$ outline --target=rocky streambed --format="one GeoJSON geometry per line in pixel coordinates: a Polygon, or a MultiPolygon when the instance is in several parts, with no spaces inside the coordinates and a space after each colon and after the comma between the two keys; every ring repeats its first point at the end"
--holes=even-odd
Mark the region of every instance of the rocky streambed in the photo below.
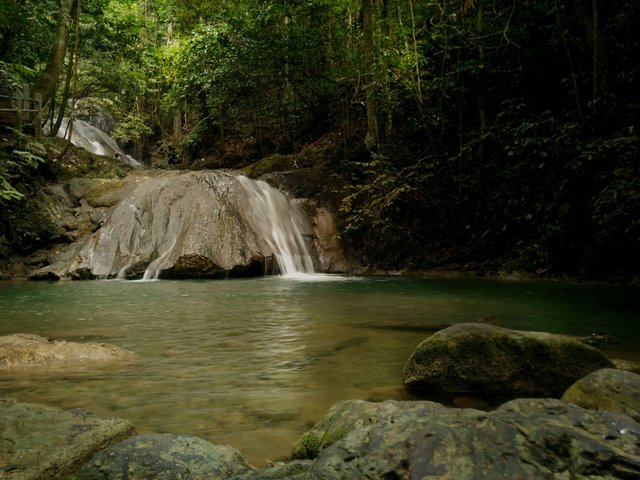
{"type": "MultiPolygon", "coordinates": [[[[245,479],[470,479],[590,479],[640,479],[640,374],[614,368],[614,363],[595,348],[562,336],[510,330],[490,325],[460,324],[441,330],[424,341],[407,362],[403,376],[403,385],[416,395],[416,400],[372,402],[353,400],[336,403],[321,420],[292,447],[292,460],[254,469],[234,447],[216,445],[193,436],[165,434],[133,435],[133,425],[126,420],[97,418],[85,412],[61,410],[6,400],[0,401],[0,478],[17,479],[245,479]],[[419,398],[432,392],[479,395],[507,400],[491,409],[453,408],[419,398]]],[[[15,368],[15,361],[3,368],[15,368]]],[[[1,355],[8,356],[7,346],[1,355]]]]}

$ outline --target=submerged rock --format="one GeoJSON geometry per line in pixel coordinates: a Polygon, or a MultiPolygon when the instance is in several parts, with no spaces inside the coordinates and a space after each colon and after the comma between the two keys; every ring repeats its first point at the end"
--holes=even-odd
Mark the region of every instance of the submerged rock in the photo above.
{"type": "Polygon", "coordinates": [[[216,480],[229,479],[247,471],[250,467],[237,450],[230,446],[215,445],[196,437],[184,435],[162,434],[148,434],[133,437],[112,446],[100,452],[84,465],[74,478],[78,480],[146,480],[151,479],[174,480],[216,480]]]}
{"type": "Polygon", "coordinates": [[[585,408],[597,410],[604,410],[629,415],[640,423],[640,375],[628,371],[615,369],[600,369],[585,376],[570,387],[562,396],[562,400],[585,408]]]}
{"type": "Polygon", "coordinates": [[[320,424],[313,428],[316,436],[333,431],[344,431],[342,438],[320,450],[304,479],[339,479],[424,478],[446,480],[541,478],[640,478],[640,459],[637,454],[640,444],[640,425],[627,416],[586,410],[554,399],[518,399],[507,403],[491,413],[470,409],[454,409],[430,402],[405,402],[389,401],[374,404],[360,401],[343,402],[335,406],[320,424]]]}
{"type": "Polygon", "coordinates": [[[20,367],[47,366],[67,362],[105,361],[129,359],[134,357],[134,353],[116,346],[104,343],[81,343],[52,340],[35,335],[25,334],[15,334],[0,337],[0,370],[9,368],[20,367]]]}
{"type": "Polygon", "coordinates": [[[67,411],[41,405],[21,403],[6,399],[0,399],[0,478],[11,480],[45,480],[66,479],[94,454],[101,449],[125,438],[133,432],[133,426],[129,421],[115,418],[100,418],[80,410],[67,411]]]}
{"type": "Polygon", "coordinates": [[[560,397],[569,386],[590,372],[602,368],[613,368],[613,362],[599,350],[568,337],[546,333],[517,331],[479,323],[454,325],[438,332],[421,343],[406,363],[403,373],[403,385],[414,393],[426,392],[471,393],[508,396],[512,398],[519,396],[541,396],[560,397]]]}

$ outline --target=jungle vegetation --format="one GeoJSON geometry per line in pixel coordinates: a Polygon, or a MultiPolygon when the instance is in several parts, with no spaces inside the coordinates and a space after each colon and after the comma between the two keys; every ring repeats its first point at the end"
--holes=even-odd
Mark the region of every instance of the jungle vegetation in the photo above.
{"type": "MultiPolygon", "coordinates": [[[[385,267],[427,268],[436,265],[476,263],[548,274],[628,280],[638,275],[640,264],[640,30],[640,3],[630,0],[256,0],[4,0],[0,5],[0,90],[7,92],[27,84],[43,94],[46,121],[52,126],[66,115],[97,121],[135,155],[148,161],[176,151],[184,168],[199,166],[241,167],[268,155],[298,153],[311,146],[324,151],[327,163],[340,182],[339,198],[344,238],[361,261],[385,267]]],[[[29,199],[28,179],[50,161],[41,151],[42,143],[16,131],[0,163],[0,207],[5,211],[29,199]]]]}

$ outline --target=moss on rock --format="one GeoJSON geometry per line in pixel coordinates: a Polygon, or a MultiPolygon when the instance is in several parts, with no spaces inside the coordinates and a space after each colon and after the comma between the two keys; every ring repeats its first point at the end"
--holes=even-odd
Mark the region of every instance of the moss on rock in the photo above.
{"type": "Polygon", "coordinates": [[[438,332],[421,343],[405,365],[402,382],[408,390],[419,394],[424,392],[477,393],[514,397],[528,395],[558,397],[575,381],[592,371],[602,368],[613,367],[611,360],[598,350],[568,337],[540,332],[530,332],[516,331],[485,324],[472,323],[454,325],[438,332]]]}

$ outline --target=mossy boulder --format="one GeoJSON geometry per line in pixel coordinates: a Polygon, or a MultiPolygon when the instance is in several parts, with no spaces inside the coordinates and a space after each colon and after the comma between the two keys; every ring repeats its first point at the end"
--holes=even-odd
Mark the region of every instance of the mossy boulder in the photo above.
{"type": "Polygon", "coordinates": [[[414,404],[390,401],[380,403],[368,402],[361,400],[339,401],[331,407],[327,414],[299,439],[292,452],[292,459],[315,459],[321,451],[338,441],[354,430],[370,425],[378,421],[382,416],[397,414],[399,410],[415,406],[421,406],[420,401],[414,404]]]}
{"type": "Polygon", "coordinates": [[[629,415],[640,423],[640,375],[623,370],[605,368],[590,373],[571,386],[562,396],[562,400],[582,407],[594,410],[604,410],[629,415]]]}
{"type": "MultiPolygon", "coordinates": [[[[361,408],[363,412],[356,417],[372,419],[354,428],[341,439],[320,451],[305,476],[305,480],[334,479],[428,479],[453,480],[496,479],[589,479],[640,478],[640,460],[637,453],[640,448],[640,424],[627,416],[587,410],[553,399],[515,399],[488,413],[472,409],[455,409],[424,401],[400,402],[389,401],[373,404],[354,402],[354,409],[361,408]]],[[[350,428],[352,418],[346,417],[344,427],[350,428]]],[[[343,410],[353,409],[343,405],[343,410]]]]}
{"type": "Polygon", "coordinates": [[[467,323],[454,325],[438,332],[421,343],[408,360],[404,368],[402,380],[405,388],[416,394],[436,392],[485,394],[510,397],[528,396],[560,397],[569,386],[592,371],[602,368],[613,368],[613,362],[599,350],[568,337],[546,333],[518,331],[480,323],[467,323]]]}
{"type": "Polygon", "coordinates": [[[297,162],[294,156],[290,155],[274,154],[263,158],[258,161],[247,166],[242,169],[242,172],[251,178],[256,179],[267,173],[279,171],[287,171],[298,167],[297,162]]]}
{"type": "Polygon", "coordinates": [[[230,446],[215,445],[195,436],[166,434],[147,434],[133,437],[110,447],[98,453],[80,469],[74,480],[146,480],[151,479],[174,480],[205,480],[230,479],[247,471],[250,467],[237,450],[230,446]]]}
{"type": "Polygon", "coordinates": [[[128,420],[96,417],[85,411],[77,409],[68,411],[42,405],[23,403],[7,399],[0,399],[0,478],[10,480],[47,480],[66,479],[93,455],[100,450],[129,436],[133,431],[133,426],[128,420]]]}
{"type": "Polygon", "coordinates": [[[258,469],[253,469],[233,478],[233,480],[305,480],[307,477],[307,473],[311,467],[312,462],[308,460],[298,460],[287,463],[280,462],[258,469]]]}

